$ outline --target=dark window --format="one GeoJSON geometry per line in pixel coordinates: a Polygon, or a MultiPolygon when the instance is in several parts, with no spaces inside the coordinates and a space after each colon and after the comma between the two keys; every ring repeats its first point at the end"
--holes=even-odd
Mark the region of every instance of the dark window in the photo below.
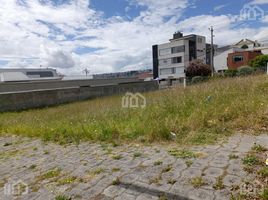
{"type": "Polygon", "coordinates": [[[242,56],[234,56],[233,59],[234,62],[242,62],[244,59],[244,57],[242,56]]]}
{"type": "Polygon", "coordinates": [[[185,46],[184,45],[182,46],[172,47],[171,50],[172,54],[183,52],[185,51],[185,46]]]}
{"type": "Polygon", "coordinates": [[[32,76],[47,77],[53,77],[53,72],[49,71],[33,71],[31,72],[26,72],[26,75],[28,76],[32,76]]]}
{"type": "Polygon", "coordinates": [[[182,61],[182,57],[174,57],[173,59],[172,57],[172,63],[174,64],[183,62],[182,61]]]}

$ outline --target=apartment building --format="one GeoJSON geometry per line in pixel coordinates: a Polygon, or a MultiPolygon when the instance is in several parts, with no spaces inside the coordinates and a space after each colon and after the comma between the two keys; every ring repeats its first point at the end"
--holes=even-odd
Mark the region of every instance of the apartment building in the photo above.
{"type": "Polygon", "coordinates": [[[180,32],[176,32],[173,37],[168,43],[157,45],[152,46],[153,56],[153,70],[154,78],[165,79],[179,79],[185,76],[185,69],[188,65],[190,61],[197,59],[204,61],[204,63],[210,64],[210,58],[207,48],[210,48],[210,45],[206,44],[206,39],[204,36],[194,35],[195,34],[185,36],[180,32]]]}

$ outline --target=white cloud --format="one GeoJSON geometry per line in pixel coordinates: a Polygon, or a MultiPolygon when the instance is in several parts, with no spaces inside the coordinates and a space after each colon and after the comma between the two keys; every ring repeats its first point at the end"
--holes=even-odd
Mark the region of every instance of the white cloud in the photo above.
{"type": "Polygon", "coordinates": [[[75,62],[72,54],[69,52],[64,51],[60,49],[54,49],[46,47],[45,48],[42,44],[41,48],[41,52],[40,57],[42,60],[43,61],[41,65],[45,67],[60,68],[58,69],[64,68],[62,69],[67,69],[75,67],[75,62]]]}
{"type": "Polygon", "coordinates": [[[214,7],[214,11],[218,11],[224,8],[230,4],[225,4],[223,5],[219,5],[214,7]]]}
{"type": "Polygon", "coordinates": [[[268,4],[268,0],[253,0],[253,1],[249,3],[251,4],[256,4],[260,5],[264,4],[268,4]]]}
{"type": "Polygon", "coordinates": [[[268,23],[268,15],[266,15],[263,20],[264,23],[268,23]]]}
{"type": "Polygon", "coordinates": [[[234,43],[243,38],[257,39],[266,37],[268,31],[266,27],[263,27],[255,29],[241,26],[234,20],[237,16],[225,15],[216,16],[210,15],[204,15],[192,17],[185,20],[181,21],[181,17],[188,6],[194,7],[186,0],[126,0],[130,2],[129,8],[133,6],[143,7],[138,17],[131,19],[127,19],[123,16],[114,16],[108,19],[103,18],[103,13],[93,10],[90,6],[90,0],[71,0],[67,3],[58,5],[52,4],[50,0],[44,1],[47,3],[42,3],[38,0],[0,0],[0,59],[9,57],[22,58],[13,60],[7,66],[39,67],[40,64],[46,67],[54,67],[63,73],[81,73],[84,68],[88,68],[94,73],[112,72],[117,71],[139,69],[152,66],[151,55],[151,48],[153,44],[167,42],[174,32],[178,30],[183,30],[185,34],[199,34],[207,36],[209,42],[209,32],[208,27],[214,24],[215,30],[215,42],[219,44],[227,44],[234,43]],[[88,48],[93,50],[77,53],[75,53],[78,47],[88,48]],[[28,60],[23,58],[37,58],[41,59],[28,60]]]}

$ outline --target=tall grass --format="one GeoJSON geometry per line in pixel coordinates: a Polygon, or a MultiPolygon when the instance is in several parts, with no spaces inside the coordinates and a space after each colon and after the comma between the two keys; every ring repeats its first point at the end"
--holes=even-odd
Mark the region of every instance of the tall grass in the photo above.
{"type": "Polygon", "coordinates": [[[147,106],[143,109],[126,109],[121,107],[121,100],[122,96],[109,97],[69,104],[48,108],[20,112],[4,113],[0,114],[0,134],[14,134],[33,137],[39,137],[47,141],[52,141],[61,143],[78,142],[82,140],[103,141],[123,141],[127,142],[132,141],[142,142],[145,141],[152,142],[167,141],[171,140],[171,131],[177,135],[176,142],[182,144],[197,144],[212,143],[218,139],[231,134],[238,130],[251,131],[256,133],[267,130],[268,124],[268,77],[263,75],[247,77],[213,80],[197,85],[191,86],[185,89],[179,88],[148,93],[144,94],[147,100],[147,106]]]}

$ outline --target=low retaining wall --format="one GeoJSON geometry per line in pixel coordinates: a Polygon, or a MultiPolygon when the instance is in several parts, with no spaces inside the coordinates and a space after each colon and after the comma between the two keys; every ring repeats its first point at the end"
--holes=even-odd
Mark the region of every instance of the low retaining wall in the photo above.
{"type": "Polygon", "coordinates": [[[122,83],[118,84],[101,86],[85,86],[64,88],[54,89],[37,90],[18,92],[14,92],[0,93],[0,112],[11,111],[16,111],[34,108],[46,107],[49,106],[56,105],[89,99],[104,96],[118,95],[123,94],[127,92],[145,92],[158,90],[158,85],[156,81],[150,81],[148,82],[122,83]]]}

